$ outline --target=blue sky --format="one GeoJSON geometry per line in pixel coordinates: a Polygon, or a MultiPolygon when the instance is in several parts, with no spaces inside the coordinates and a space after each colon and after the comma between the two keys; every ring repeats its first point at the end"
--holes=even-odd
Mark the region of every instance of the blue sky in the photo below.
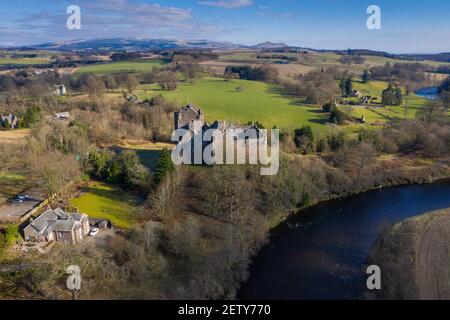
{"type": "Polygon", "coordinates": [[[450,0],[373,0],[369,1],[363,0],[69,0],[0,0],[3,17],[0,21],[0,45],[7,46],[85,39],[118,37],[200,39],[228,41],[244,44],[253,44],[265,41],[282,42],[293,45],[322,49],[364,48],[394,52],[450,52],[450,0]],[[380,6],[382,17],[382,29],[370,31],[366,26],[367,15],[366,10],[371,3],[380,6]],[[81,9],[81,30],[67,30],[66,25],[67,16],[66,9],[69,5],[78,5],[81,9]]]}

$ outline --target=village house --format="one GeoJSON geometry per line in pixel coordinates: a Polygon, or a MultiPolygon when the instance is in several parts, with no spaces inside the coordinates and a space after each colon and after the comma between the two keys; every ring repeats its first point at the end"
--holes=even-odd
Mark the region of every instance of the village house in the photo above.
{"type": "Polygon", "coordinates": [[[126,100],[135,104],[142,104],[143,101],[137,96],[136,95],[124,94],[124,97],[126,100]]]}
{"type": "Polygon", "coordinates": [[[17,129],[19,125],[19,120],[17,116],[13,114],[8,114],[10,115],[3,116],[3,115],[1,116],[0,127],[1,127],[5,128],[9,126],[9,128],[13,129],[17,129]]]}
{"type": "Polygon", "coordinates": [[[62,112],[58,113],[55,113],[54,115],[54,119],[57,120],[66,121],[70,119],[70,112],[62,112]]]}
{"type": "Polygon", "coordinates": [[[56,85],[54,86],[55,92],[55,94],[59,96],[63,96],[67,95],[67,91],[65,86],[63,85],[56,85]]]}
{"type": "Polygon", "coordinates": [[[31,221],[29,225],[24,229],[24,238],[26,241],[47,242],[53,241],[73,244],[79,242],[89,234],[90,229],[88,216],[86,214],[78,213],[67,213],[59,208],[53,210],[49,208],[49,209],[35,219],[31,221]]]}

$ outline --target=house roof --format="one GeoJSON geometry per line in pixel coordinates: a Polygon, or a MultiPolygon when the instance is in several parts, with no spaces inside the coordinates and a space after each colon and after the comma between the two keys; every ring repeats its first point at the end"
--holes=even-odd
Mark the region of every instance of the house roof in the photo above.
{"type": "Polygon", "coordinates": [[[79,225],[79,222],[72,218],[70,218],[66,220],[59,220],[52,225],[52,229],[56,232],[70,232],[74,229],[76,225],[79,225]]]}
{"type": "Polygon", "coordinates": [[[61,112],[59,113],[55,113],[55,116],[59,118],[60,117],[66,117],[66,118],[70,117],[70,112],[61,112]]]}
{"type": "Polygon", "coordinates": [[[37,230],[38,232],[42,232],[46,230],[45,229],[49,227],[49,223],[58,219],[58,216],[50,209],[49,209],[42,214],[30,223],[29,227],[30,226],[37,230]]]}
{"type": "Polygon", "coordinates": [[[85,218],[87,218],[87,215],[78,213],[67,213],[60,208],[54,209],[56,210],[49,209],[42,214],[30,223],[26,228],[32,228],[36,230],[36,231],[45,235],[53,231],[58,232],[69,232],[76,228],[81,227],[81,221],[85,218]]]}

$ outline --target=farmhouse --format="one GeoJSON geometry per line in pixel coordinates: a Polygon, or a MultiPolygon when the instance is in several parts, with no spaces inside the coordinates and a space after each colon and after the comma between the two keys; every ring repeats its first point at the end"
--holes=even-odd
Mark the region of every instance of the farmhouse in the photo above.
{"type": "Polygon", "coordinates": [[[1,116],[0,127],[7,128],[15,129],[18,128],[19,122],[19,120],[17,116],[13,114],[8,114],[10,115],[3,116],[3,115],[1,116]]]}
{"type": "Polygon", "coordinates": [[[65,96],[67,93],[66,87],[63,85],[56,85],[54,86],[55,92],[55,94],[59,96],[65,96]]]}
{"type": "Polygon", "coordinates": [[[69,120],[70,118],[70,113],[68,112],[61,112],[59,113],[55,113],[54,115],[54,119],[57,120],[69,120]]]}
{"type": "Polygon", "coordinates": [[[81,241],[84,237],[88,235],[90,229],[89,224],[89,219],[86,214],[76,213],[67,213],[59,208],[52,210],[50,208],[37,218],[31,221],[29,225],[24,230],[24,237],[26,241],[48,242],[53,241],[75,244],[81,241]]]}
{"type": "Polygon", "coordinates": [[[136,95],[124,94],[124,97],[126,100],[135,104],[142,104],[142,100],[137,96],[136,95]]]}

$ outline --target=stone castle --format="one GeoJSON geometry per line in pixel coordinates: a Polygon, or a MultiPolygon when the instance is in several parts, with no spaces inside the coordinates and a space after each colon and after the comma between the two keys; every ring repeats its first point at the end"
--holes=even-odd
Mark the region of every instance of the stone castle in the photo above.
{"type": "Polygon", "coordinates": [[[236,125],[230,124],[225,121],[216,120],[210,126],[205,120],[205,115],[200,109],[190,104],[181,108],[174,113],[174,126],[175,130],[182,129],[190,130],[194,134],[199,134],[211,129],[220,130],[224,135],[227,129],[233,129],[240,130],[242,138],[243,138],[247,141],[250,139],[266,139],[265,134],[255,125],[236,125]],[[256,132],[256,137],[254,136],[253,132],[256,132]]]}

